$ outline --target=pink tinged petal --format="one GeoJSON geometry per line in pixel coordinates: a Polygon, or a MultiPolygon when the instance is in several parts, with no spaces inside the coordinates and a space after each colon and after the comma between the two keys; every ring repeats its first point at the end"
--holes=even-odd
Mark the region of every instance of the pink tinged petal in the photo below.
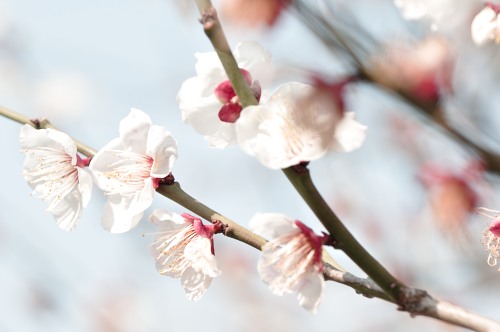
{"type": "Polygon", "coordinates": [[[355,116],[354,112],[346,112],[341,121],[337,125],[334,136],[334,140],[332,144],[331,148],[338,151],[349,152],[361,147],[365,139],[367,127],[354,120],[355,116]]]}
{"type": "Polygon", "coordinates": [[[221,270],[218,268],[215,256],[211,253],[211,240],[207,238],[201,237],[194,237],[186,246],[184,250],[184,255],[186,259],[190,262],[190,266],[196,271],[200,272],[212,278],[219,276],[221,274],[221,270]]]}
{"type": "Polygon", "coordinates": [[[212,281],[211,277],[203,273],[197,271],[191,267],[189,267],[182,273],[181,280],[181,284],[184,289],[189,300],[198,301],[204,294],[208,289],[212,281]]]}
{"type": "Polygon", "coordinates": [[[498,217],[494,219],[490,227],[489,226],[489,231],[496,237],[500,238],[500,218],[498,217]]]}
{"type": "Polygon", "coordinates": [[[36,130],[30,126],[26,125],[21,128],[20,138],[22,150],[27,154],[23,172],[25,179],[34,190],[34,194],[49,204],[47,212],[53,214],[59,227],[65,230],[73,230],[81,216],[83,208],[89,201],[92,183],[88,175],[76,166],[76,145],[68,135],[51,129],[36,130]]]}
{"type": "Polygon", "coordinates": [[[281,86],[272,94],[266,102],[258,106],[253,106],[245,108],[236,124],[238,142],[245,152],[256,157],[261,163],[270,168],[283,168],[297,164],[301,162],[317,159],[325,154],[332,142],[337,120],[337,112],[331,108],[332,102],[325,104],[323,100],[317,101],[310,98],[313,90],[311,86],[300,83],[292,82],[281,86]]]}
{"type": "Polygon", "coordinates": [[[293,220],[282,214],[270,213],[258,213],[250,220],[249,224],[249,228],[256,233],[265,238],[269,240],[273,240],[279,237],[287,234],[299,232],[298,228],[294,224],[294,220],[293,220]]]}
{"type": "Polygon", "coordinates": [[[313,314],[316,313],[322,297],[325,283],[323,275],[320,273],[311,272],[306,275],[297,286],[296,290],[298,299],[300,305],[313,314]]]}
{"type": "Polygon", "coordinates": [[[172,170],[174,162],[177,158],[177,146],[176,142],[168,131],[162,127],[158,126],[151,126],[148,133],[146,153],[148,156],[152,157],[153,161],[150,173],[152,177],[159,178],[163,178],[169,174],[172,170]]]}
{"type": "Polygon", "coordinates": [[[21,150],[31,149],[35,149],[42,147],[57,150],[65,153],[72,158],[71,163],[76,166],[76,155],[77,149],[73,140],[67,134],[51,129],[42,129],[38,130],[29,125],[25,125],[21,128],[20,135],[21,150]]]}
{"type": "Polygon", "coordinates": [[[143,189],[146,181],[151,181],[151,168],[153,161],[151,157],[124,150],[120,138],[111,141],[96,154],[90,163],[89,168],[93,175],[97,185],[101,189],[109,195],[114,194],[119,194],[127,196],[134,195],[139,191],[143,189]]]}
{"type": "Polygon", "coordinates": [[[140,154],[146,154],[146,145],[149,129],[151,125],[151,119],[147,114],[138,109],[132,109],[128,116],[121,120],[119,128],[120,138],[121,142],[123,145],[124,149],[140,154]]]}

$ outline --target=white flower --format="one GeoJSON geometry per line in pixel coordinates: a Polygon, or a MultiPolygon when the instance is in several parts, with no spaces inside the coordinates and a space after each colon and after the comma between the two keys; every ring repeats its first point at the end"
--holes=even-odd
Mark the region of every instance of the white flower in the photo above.
{"type": "Polygon", "coordinates": [[[322,255],[322,246],[328,237],[314,234],[312,230],[299,221],[295,221],[281,214],[256,214],[249,223],[250,228],[255,232],[271,240],[262,247],[262,254],[258,263],[258,272],[260,276],[274,294],[279,295],[296,292],[298,296],[299,304],[312,313],[316,312],[322,297],[324,286],[322,255]]]}
{"type": "Polygon", "coordinates": [[[475,16],[471,25],[471,33],[473,41],[476,45],[481,46],[493,41],[498,45],[500,42],[500,18],[498,14],[500,7],[490,4],[475,16]]]}
{"type": "Polygon", "coordinates": [[[48,202],[47,212],[53,214],[59,227],[67,231],[74,229],[79,221],[83,210],[89,202],[92,188],[92,180],[90,175],[83,170],[85,162],[77,156],[77,149],[75,143],[68,135],[53,129],[42,129],[38,130],[29,125],[25,125],[21,128],[20,137],[21,149],[26,155],[23,174],[27,182],[34,190],[33,194],[48,202]]]}
{"type": "Polygon", "coordinates": [[[186,214],[179,215],[158,209],[148,219],[161,228],[161,230],[152,245],[152,253],[156,261],[156,266],[160,274],[175,278],[181,278],[181,283],[189,299],[195,301],[199,300],[207,290],[213,279],[221,274],[214,255],[213,246],[213,235],[217,228],[215,225],[203,225],[200,219],[186,214]]]}
{"type": "Polygon", "coordinates": [[[320,158],[330,150],[344,151],[348,152],[360,147],[364,140],[366,128],[354,120],[354,113],[346,112],[343,117],[338,116],[343,112],[338,110],[335,104],[326,98],[315,98],[313,87],[302,83],[293,82],[282,85],[264,102],[259,105],[247,107],[236,124],[236,132],[239,145],[248,154],[256,157],[263,164],[272,169],[283,168],[320,158]]]}
{"type": "Polygon", "coordinates": [[[121,233],[129,230],[136,226],[142,217],[145,210],[151,205],[154,193],[159,184],[160,180],[169,174],[177,157],[177,148],[175,140],[171,137],[170,132],[162,127],[151,124],[150,117],[138,109],[132,109],[129,115],[121,121],[119,129],[120,137],[112,140],[97,153],[92,160],[89,167],[99,188],[103,190],[108,197],[104,210],[102,221],[103,227],[113,233],[121,233]]]}
{"type": "MultiPolygon", "coordinates": [[[[186,80],[182,85],[177,97],[183,121],[189,124],[206,139],[211,147],[224,148],[236,143],[234,128],[234,123],[237,119],[242,109],[241,105],[215,52],[196,53],[197,60],[196,67],[197,76],[186,80]]],[[[238,43],[234,51],[234,55],[240,68],[241,68],[247,82],[251,87],[256,97],[260,98],[260,84],[265,85],[270,79],[271,72],[270,63],[270,54],[255,42],[238,43]]]]}

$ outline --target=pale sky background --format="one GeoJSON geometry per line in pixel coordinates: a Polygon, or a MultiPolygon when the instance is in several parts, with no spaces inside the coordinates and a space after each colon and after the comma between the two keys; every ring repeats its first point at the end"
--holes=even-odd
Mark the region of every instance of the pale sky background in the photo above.
{"type": "MultiPolygon", "coordinates": [[[[0,119],[0,152],[3,156],[0,179],[0,332],[31,331],[260,331],[462,331],[425,318],[412,318],[381,301],[364,299],[348,287],[328,282],[318,314],[313,316],[298,306],[295,296],[275,297],[259,279],[256,270],[258,252],[228,238],[216,237],[216,253],[223,273],[198,303],[187,300],[178,280],[159,276],[147,247],[153,237],[141,235],[155,231],[145,217],[137,228],[123,235],[111,235],[100,227],[100,214],[105,198],[95,186],[92,199],[77,229],[69,234],[56,226],[51,215],[44,212],[47,204],[29,195],[31,191],[21,174],[23,160],[18,141],[20,125],[7,119],[0,119]]],[[[172,0],[68,1],[0,0],[0,104],[34,118],[47,116],[55,126],[96,149],[118,135],[118,122],[135,106],[150,115],[154,123],[168,128],[178,142],[179,156],[173,174],[188,193],[214,209],[244,225],[257,212],[279,212],[301,220],[320,231],[321,226],[280,172],[268,170],[236,148],[221,150],[209,149],[202,137],[182,121],[175,96],[183,81],[194,75],[195,52],[212,50],[197,20],[196,10],[183,17],[172,0]]],[[[351,154],[332,154],[312,164],[313,176],[321,190],[355,234],[378,259],[404,280],[437,296],[498,319],[499,274],[487,266],[480,242],[480,233],[485,224],[475,219],[467,249],[460,249],[441,234],[432,222],[421,187],[416,179],[414,161],[397,142],[398,138],[386,120],[396,114],[410,115],[407,107],[367,87],[354,89],[349,98],[349,107],[369,129],[366,144],[351,154]]],[[[243,40],[258,40],[271,52],[276,63],[299,66],[331,73],[340,68],[328,51],[291,15],[287,14],[272,31],[251,31],[228,25],[226,30],[231,46],[243,40]]],[[[390,1],[372,1],[368,8],[362,6],[368,2],[355,1],[350,5],[364,9],[358,13],[372,32],[381,38],[417,36],[426,29],[416,25],[406,26],[390,1]]],[[[433,130],[425,130],[427,144],[436,144],[430,154],[441,162],[462,163],[468,154],[443,141],[441,134],[433,130]]],[[[499,117],[487,113],[498,97],[481,98],[487,91],[465,85],[461,88],[477,97],[478,108],[473,118],[480,119],[489,114],[483,133],[498,133],[499,117]]],[[[465,27],[472,17],[465,14],[464,23],[451,37],[465,42],[463,64],[480,52],[472,47],[465,27]]],[[[498,54],[494,45],[482,51],[483,56],[456,74],[461,79],[498,54]]],[[[149,211],[159,207],[181,213],[185,210],[159,196],[149,211]]],[[[342,254],[334,253],[334,257],[354,273],[363,276],[342,254]]],[[[497,67],[481,76],[488,82],[498,82],[497,67]]],[[[488,179],[493,187],[498,179],[488,179]]],[[[497,200],[489,194],[491,204],[497,200]]]]}

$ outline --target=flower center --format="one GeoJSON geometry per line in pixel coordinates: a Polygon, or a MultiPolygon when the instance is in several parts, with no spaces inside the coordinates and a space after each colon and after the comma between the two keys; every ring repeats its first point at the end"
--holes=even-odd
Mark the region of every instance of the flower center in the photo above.
{"type": "Polygon", "coordinates": [[[117,181],[111,190],[107,191],[107,195],[118,194],[128,196],[136,194],[139,191],[144,188],[145,180],[151,178],[150,172],[153,162],[153,158],[143,155],[128,151],[112,151],[118,160],[107,166],[113,170],[104,173],[105,176],[109,178],[117,181]]]}
{"type": "MultiPolygon", "coordinates": [[[[219,111],[218,115],[220,120],[223,122],[233,123],[237,121],[243,108],[237,95],[229,79],[221,83],[215,88],[214,93],[223,105],[219,111]]],[[[252,78],[250,73],[244,69],[240,69],[241,72],[245,80],[249,86],[257,100],[260,101],[261,89],[260,84],[256,81],[252,82],[252,78]]]]}
{"type": "Polygon", "coordinates": [[[49,209],[67,195],[78,183],[78,174],[77,167],[72,164],[72,157],[65,153],[53,148],[45,147],[40,147],[35,149],[27,149],[26,153],[36,154],[38,163],[35,167],[28,171],[23,172],[27,181],[35,187],[35,194],[42,199],[51,202],[49,209]]]}

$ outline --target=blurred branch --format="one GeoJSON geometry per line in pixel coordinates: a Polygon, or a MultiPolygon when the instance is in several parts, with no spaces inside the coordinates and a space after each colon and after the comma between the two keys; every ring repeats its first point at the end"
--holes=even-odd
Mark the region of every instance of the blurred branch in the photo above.
{"type": "Polygon", "coordinates": [[[424,101],[414,97],[396,86],[388,85],[383,73],[377,73],[369,68],[366,61],[369,55],[369,48],[376,50],[377,41],[372,38],[360,25],[355,24],[356,18],[345,10],[338,16],[332,4],[325,1],[320,1],[323,7],[321,11],[313,9],[307,0],[292,0],[296,13],[305,25],[335,54],[340,53],[345,60],[354,64],[356,73],[360,79],[377,86],[415,107],[415,110],[434,122],[457,141],[464,144],[476,152],[482,159],[487,170],[500,175],[500,155],[476,143],[451,125],[447,120],[439,101],[434,102],[424,101]]]}

